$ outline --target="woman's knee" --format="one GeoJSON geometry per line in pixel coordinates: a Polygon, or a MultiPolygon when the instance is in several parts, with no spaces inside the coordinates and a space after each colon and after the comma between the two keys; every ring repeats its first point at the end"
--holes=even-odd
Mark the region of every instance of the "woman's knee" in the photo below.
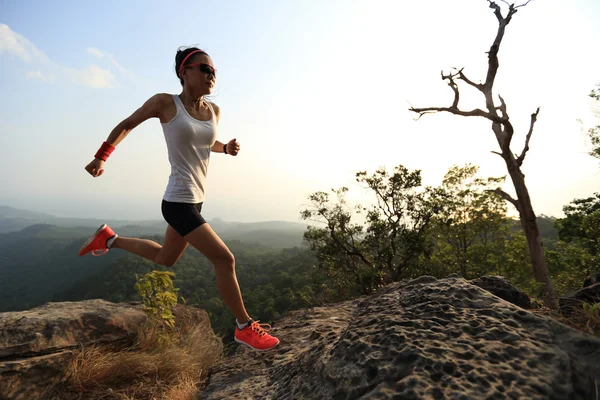
{"type": "Polygon", "coordinates": [[[227,268],[233,270],[235,267],[235,258],[233,254],[228,249],[224,249],[214,256],[212,261],[216,268],[227,268]]]}

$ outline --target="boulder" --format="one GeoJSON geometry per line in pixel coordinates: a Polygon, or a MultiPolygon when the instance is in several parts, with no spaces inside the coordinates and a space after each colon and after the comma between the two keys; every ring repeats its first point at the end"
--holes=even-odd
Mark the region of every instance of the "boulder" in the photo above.
{"type": "Polygon", "coordinates": [[[26,311],[0,313],[0,398],[29,400],[43,398],[43,394],[64,378],[64,368],[81,347],[81,345],[110,344],[117,346],[127,346],[136,338],[138,329],[146,320],[146,314],[137,306],[129,304],[116,304],[101,300],[86,300],[88,301],[51,303],[26,311]]]}
{"type": "Polygon", "coordinates": [[[216,364],[211,371],[208,384],[200,395],[200,399],[382,399],[387,398],[410,399],[551,399],[595,399],[600,378],[600,339],[584,334],[545,316],[535,314],[498,297],[459,277],[438,280],[432,277],[423,277],[390,285],[374,295],[353,301],[291,312],[274,323],[273,334],[282,341],[276,349],[261,354],[242,346],[216,364]]]}
{"type": "Polygon", "coordinates": [[[481,277],[470,281],[470,282],[495,295],[505,300],[522,308],[527,309],[532,308],[530,299],[528,295],[508,282],[503,276],[483,276],[481,277]]]}

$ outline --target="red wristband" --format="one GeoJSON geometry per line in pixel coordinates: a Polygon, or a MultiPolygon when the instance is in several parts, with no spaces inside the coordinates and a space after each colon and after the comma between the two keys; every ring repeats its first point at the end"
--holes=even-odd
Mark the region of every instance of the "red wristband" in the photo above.
{"type": "Polygon", "coordinates": [[[99,149],[95,155],[95,158],[100,159],[104,161],[106,161],[115,148],[116,147],[111,144],[110,144],[105,141],[99,149]]]}

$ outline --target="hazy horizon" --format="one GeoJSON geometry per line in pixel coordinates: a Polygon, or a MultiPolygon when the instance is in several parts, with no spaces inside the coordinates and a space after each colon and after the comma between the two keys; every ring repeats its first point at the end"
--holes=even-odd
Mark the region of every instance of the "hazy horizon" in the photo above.
{"type": "MultiPolygon", "coordinates": [[[[45,211],[41,209],[32,209],[6,204],[0,203],[0,208],[7,207],[20,211],[30,212],[43,214],[50,217],[57,218],[88,219],[99,219],[97,220],[107,219],[120,220],[126,222],[153,222],[153,221],[166,223],[162,217],[150,218],[129,218],[126,216],[122,218],[102,215],[78,215],[74,216],[72,213],[69,215],[62,215],[45,211]]],[[[220,220],[224,222],[245,223],[280,222],[306,224],[306,221],[299,221],[281,220],[271,219],[251,221],[240,221],[227,219],[217,215],[218,216],[206,217],[208,221],[220,220]]]]}
{"type": "MultiPolygon", "coordinates": [[[[487,53],[497,30],[497,22],[486,0],[465,0],[461,3],[433,0],[416,2],[331,0],[326,2],[196,3],[120,3],[115,0],[99,3],[68,1],[59,7],[50,3],[11,0],[0,3],[0,170],[0,204],[64,217],[145,220],[161,219],[160,204],[170,170],[162,130],[157,120],[147,121],[131,133],[115,150],[102,177],[93,179],[83,170],[112,128],[156,92],[179,93],[181,88],[173,70],[175,52],[179,46],[198,45],[210,54],[219,73],[213,99],[222,109],[218,140],[238,139],[242,147],[238,157],[212,154],[204,212],[205,217],[241,222],[278,221],[302,222],[299,217],[310,193],[351,186],[350,204],[369,201],[353,180],[355,172],[399,165],[422,170],[424,185],[438,185],[451,165],[479,164],[482,176],[507,176],[503,160],[490,152],[499,150],[489,124],[485,120],[442,114],[428,115],[416,121],[408,106],[450,106],[453,92],[440,78],[440,71],[462,66],[469,79],[479,82],[487,69],[487,53]],[[171,21],[168,29],[156,29],[171,21]]],[[[592,149],[584,129],[598,123],[597,110],[593,110],[588,94],[600,80],[600,54],[594,44],[600,42],[600,3],[594,0],[532,1],[518,11],[507,28],[499,55],[500,67],[494,91],[505,99],[515,131],[512,150],[521,153],[531,113],[541,108],[523,168],[536,215],[561,216],[564,204],[600,191],[600,162],[586,154],[592,149]]],[[[461,84],[461,108],[483,107],[482,99],[461,84]]],[[[510,178],[503,188],[513,195],[510,178]]]]}

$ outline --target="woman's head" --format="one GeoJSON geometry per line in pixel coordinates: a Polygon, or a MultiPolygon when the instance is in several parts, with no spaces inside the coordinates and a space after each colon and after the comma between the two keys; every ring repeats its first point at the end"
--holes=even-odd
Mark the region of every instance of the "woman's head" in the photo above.
{"type": "Polygon", "coordinates": [[[212,90],[216,77],[216,70],[210,56],[204,51],[195,47],[178,49],[175,59],[175,70],[182,86],[185,86],[185,82],[196,89],[206,91],[208,95],[212,90]]]}

